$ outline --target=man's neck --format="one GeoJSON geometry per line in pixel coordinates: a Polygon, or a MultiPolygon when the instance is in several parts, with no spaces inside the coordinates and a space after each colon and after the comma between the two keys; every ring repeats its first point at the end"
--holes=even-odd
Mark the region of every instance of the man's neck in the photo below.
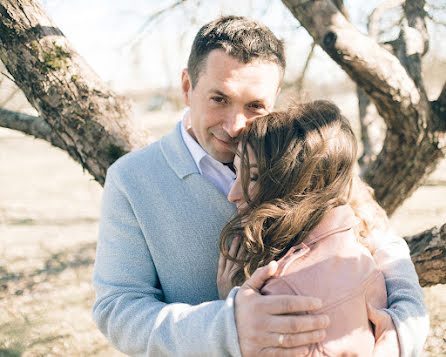
{"type": "Polygon", "coordinates": [[[184,120],[184,125],[186,130],[193,139],[198,143],[198,142],[192,128],[190,112],[190,110],[189,109],[185,115],[184,120]]]}

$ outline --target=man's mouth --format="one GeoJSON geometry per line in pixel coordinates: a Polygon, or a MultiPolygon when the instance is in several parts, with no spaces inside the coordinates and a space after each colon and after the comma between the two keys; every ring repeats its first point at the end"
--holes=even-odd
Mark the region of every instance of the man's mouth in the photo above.
{"type": "Polygon", "coordinates": [[[233,147],[235,144],[234,140],[230,139],[225,139],[217,137],[219,136],[214,135],[215,139],[224,145],[229,147],[233,147]]]}

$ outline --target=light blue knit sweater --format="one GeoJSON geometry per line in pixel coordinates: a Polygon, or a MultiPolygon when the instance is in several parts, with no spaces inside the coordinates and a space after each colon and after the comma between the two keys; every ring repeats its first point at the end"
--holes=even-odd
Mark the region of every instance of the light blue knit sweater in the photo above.
{"type": "MultiPolygon", "coordinates": [[[[240,352],[234,317],[234,299],[237,289],[233,289],[225,301],[219,300],[216,283],[219,233],[234,212],[234,207],[217,188],[201,176],[182,139],[179,124],[170,134],[150,146],[124,156],[109,168],[104,189],[99,236],[94,274],[96,301],[93,307],[93,317],[99,328],[114,346],[124,353],[137,356],[240,356],[240,352]]],[[[427,334],[428,319],[422,293],[405,242],[399,237],[381,234],[377,247],[376,261],[385,274],[390,306],[388,310],[394,320],[402,347],[402,357],[418,356],[427,334]]]]}

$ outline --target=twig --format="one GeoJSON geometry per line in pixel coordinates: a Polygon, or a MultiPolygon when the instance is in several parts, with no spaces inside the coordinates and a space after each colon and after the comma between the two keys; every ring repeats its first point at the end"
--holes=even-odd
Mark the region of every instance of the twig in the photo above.
{"type": "Polygon", "coordinates": [[[15,84],[17,85],[17,84],[14,78],[9,75],[8,73],[2,72],[0,73],[3,75],[15,84]]]}
{"type": "Polygon", "coordinates": [[[376,40],[379,32],[379,23],[384,13],[389,10],[397,7],[402,5],[406,1],[402,0],[385,0],[373,10],[368,19],[368,33],[370,37],[376,40]]]}
{"type": "Polygon", "coordinates": [[[310,62],[314,53],[314,49],[315,49],[316,44],[313,40],[310,51],[307,57],[301,74],[297,82],[297,91],[299,92],[302,90],[305,77],[310,62]]]}
{"type": "Polygon", "coordinates": [[[141,27],[140,28],[136,33],[136,35],[132,40],[128,41],[125,45],[129,42],[129,47],[132,47],[140,41],[142,36],[143,36],[145,31],[150,24],[164,13],[171,10],[184,3],[188,1],[189,0],[178,0],[178,1],[171,5],[154,12],[150,15],[148,17],[141,27]]]}
{"type": "Polygon", "coordinates": [[[435,18],[433,15],[428,13],[427,16],[431,21],[438,25],[445,26],[446,26],[446,22],[440,20],[435,18]]]}
{"type": "Polygon", "coordinates": [[[11,101],[14,96],[18,93],[20,89],[17,86],[8,96],[6,99],[1,102],[0,103],[0,107],[4,107],[6,103],[7,104],[10,100],[11,101]]]}

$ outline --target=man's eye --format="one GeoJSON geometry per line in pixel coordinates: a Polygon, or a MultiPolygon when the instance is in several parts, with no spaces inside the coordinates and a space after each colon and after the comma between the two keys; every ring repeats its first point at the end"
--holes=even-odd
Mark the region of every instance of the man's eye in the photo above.
{"type": "Polygon", "coordinates": [[[254,181],[254,182],[258,180],[258,175],[256,174],[254,174],[250,177],[250,181],[254,181]]]}
{"type": "Polygon", "coordinates": [[[254,103],[252,105],[251,103],[251,108],[256,110],[263,109],[264,109],[264,106],[262,104],[254,103]]]}
{"type": "Polygon", "coordinates": [[[224,102],[224,98],[222,97],[212,97],[212,100],[218,103],[222,103],[224,102]]]}

